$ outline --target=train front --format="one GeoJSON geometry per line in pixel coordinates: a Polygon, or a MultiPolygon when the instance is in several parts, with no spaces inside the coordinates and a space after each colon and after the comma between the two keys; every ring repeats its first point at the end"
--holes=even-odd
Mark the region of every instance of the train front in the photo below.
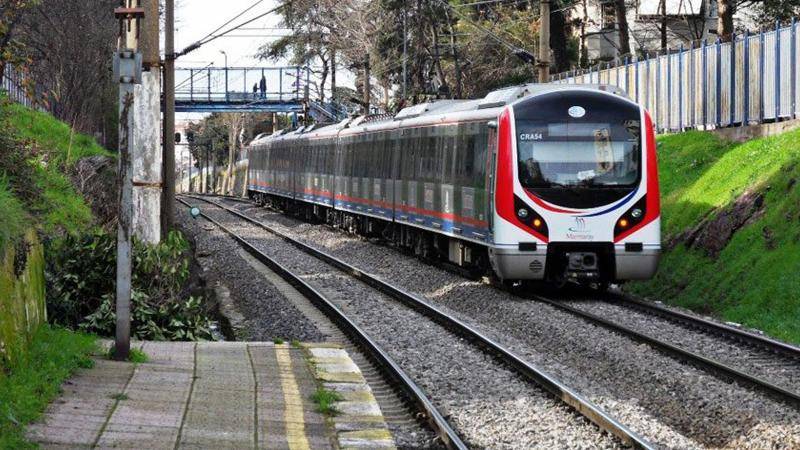
{"type": "Polygon", "coordinates": [[[544,280],[557,283],[572,281],[587,284],[600,284],[650,278],[656,271],[660,253],[660,209],[655,136],[649,114],[636,104],[616,94],[596,89],[574,88],[540,94],[521,100],[506,108],[497,123],[496,174],[494,185],[493,246],[489,251],[493,268],[500,278],[508,280],[544,280]]]}

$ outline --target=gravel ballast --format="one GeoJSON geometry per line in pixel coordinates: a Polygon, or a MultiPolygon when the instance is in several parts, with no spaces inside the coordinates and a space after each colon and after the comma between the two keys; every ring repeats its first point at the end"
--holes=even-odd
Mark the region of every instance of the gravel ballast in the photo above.
{"type": "Polygon", "coordinates": [[[774,400],[759,391],[720,379],[706,372],[666,356],[647,346],[541,303],[522,299],[481,282],[468,280],[450,272],[429,265],[389,247],[379,245],[325,226],[307,224],[262,208],[229,202],[227,206],[233,206],[298,239],[325,250],[350,263],[447,308],[461,318],[546,370],[586,396],[630,428],[653,442],[672,448],[800,448],[800,416],[796,409],[774,400]]]}
{"type": "Polygon", "coordinates": [[[620,442],[541,389],[522,379],[494,359],[425,317],[301,251],[282,240],[217,208],[205,205],[204,212],[230,229],[304,279],[338,305],[348,316],[368,333],[425,391],[470,447],[514,449],[541,448],[619,448],[620,442]]]}
{"type": "Polygon", "coordinates": [[[271,284],[262,277],[253,275],[253,268],[240,255],[240,248],[224,231],[204,220],[196,220],[191,218],[185,208],[177,208],[177,218],[183,230],[194,242],[196,255],[209,269],[205,275],[206,281],[210,286],[220,282],[231,291],[231,297],[236,299],[236,307],[245,319],[245,326],[241,336],[237,336],[238,340],[259,341],[272,341],[278,338],[288,341],[295,340],[306,342],[323,342],[326,337],[271,284]]]}
{"type": "Polygon", "coordinates": [[[696,353],[726,364],[791,391],[800,393],[800,360],[778,354],[766,349],[732,342],[720,336],[698,331],[652,314],[648,314],[622,305],[589,299],[584,299],[577,301],[570,301],[569,305],[613,321],[647,335],[656,337],[696,353]]]}

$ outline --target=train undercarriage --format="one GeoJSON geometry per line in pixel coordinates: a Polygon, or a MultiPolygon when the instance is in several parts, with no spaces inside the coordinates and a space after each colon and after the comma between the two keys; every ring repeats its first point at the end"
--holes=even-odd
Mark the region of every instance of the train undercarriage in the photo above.
{"type": "Polygon", "coordinates": [[[323,224],[370,239],[380,240],[428,262],[449,265],[473,279],[492,274],[486,247],[464,240],[456,239],[420,228],[372,217],[355,214],[346,211],[336,210],[327,206],[295,200],[280,196],[251,191],[248,196],[258,204],[298,218],[307,222],[323,224]]]}

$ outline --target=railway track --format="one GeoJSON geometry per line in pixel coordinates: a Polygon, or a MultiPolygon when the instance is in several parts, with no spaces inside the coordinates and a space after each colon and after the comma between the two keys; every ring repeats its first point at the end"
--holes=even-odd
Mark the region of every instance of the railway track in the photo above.
{"type": "MultiPolygon", "coordinates": [[[[384,376],[394,381],[395,385],[416,405],[416,409],[434,431],[445,446],[450,449],[466,449],[466,446],[424,392],[382,348],[370,338],[370,336],[349,318],[333,303],[324,295],[296,274],[288,270],[283,266],[224,225],[202,212],[202,217],[228,234],[246,251],[289,283],[317,306],[355,345],[361,351],[367,354],[373,364],[380,368],[384,376]]],[[[189,207],[194,206],[179,196],[178,201],[189,207]]],[[[373,375],[368,369],[366,375],[373,375]]]]}
{"type": "MultiPolygon", "coordinates": [[[[270,233],[300,250],[423,315],[447,330],[468,339],[472,344],[500,360],[522,378],[548,393],[554,398],[570,407],[573,411],[591,421],[601,429],[615,436],[628,446],[636,448],[654,448],[651,444],[566,385],[525,360],[498,342],[485,335],[473,327],[418,296],[353,266],[328,253],[303,243],[237,210],[207,198],[192,196],[188,198],[212,205],[246,222],[270,233]]],[[[450,448],[463,448],[458,436],[421,390],[383,350],[334,304],[310,285],[259,250],[248,241],[203,212],[205,218],[229,234],[250,253],[288,280],[302,292],[308,295],[350,335],[355,333],[354,339],[360,343],[371,347],[370,354],[378,352],[379,367],[387,371],[393,379],[402,381],[405,389],[425,414],[433,428],[450,448]]],[[[181,198],[181,202],[188,206],[194,206],[181,198]]]]}
{"type": "Polygon", "coordinates": [[[581,318],[589,322],[617,332],[702,368],[757,388],[794,407],[800,406],[800,348],[756,334],[618,294],[610,294],[599,301],[580,301],[557,299],[536,295],[530,297],[581,318]],[[621,313],[620,309],[632,311],[634,315],[621,313]],[[706,342],[699,337],[706,337],[706,342]]]}

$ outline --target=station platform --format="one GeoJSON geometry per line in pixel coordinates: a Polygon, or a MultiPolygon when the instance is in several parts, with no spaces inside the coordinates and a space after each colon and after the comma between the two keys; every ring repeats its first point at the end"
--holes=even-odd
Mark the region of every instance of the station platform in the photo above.
{"type": "Polygon", "coordinates": [[[328,344],[290,344],[224,342],[173,343],[164,342],[135,343],[148,357],[148,362],[137,364],[112,361],[102,356],[96,357],[94,367],[80,371],[64,384],[62,395],[48,407],[41,420],[29,427],[29,439],[44,448],[190,449],[203,448],[323,449],[334,448],[394,448],[394,442],[383,418],[380,408],[359,369],[341,348],[328,344]],[[333,398],[334,413],[322,413],[312,397],[323,387],[326,397],[333,398]]]}

